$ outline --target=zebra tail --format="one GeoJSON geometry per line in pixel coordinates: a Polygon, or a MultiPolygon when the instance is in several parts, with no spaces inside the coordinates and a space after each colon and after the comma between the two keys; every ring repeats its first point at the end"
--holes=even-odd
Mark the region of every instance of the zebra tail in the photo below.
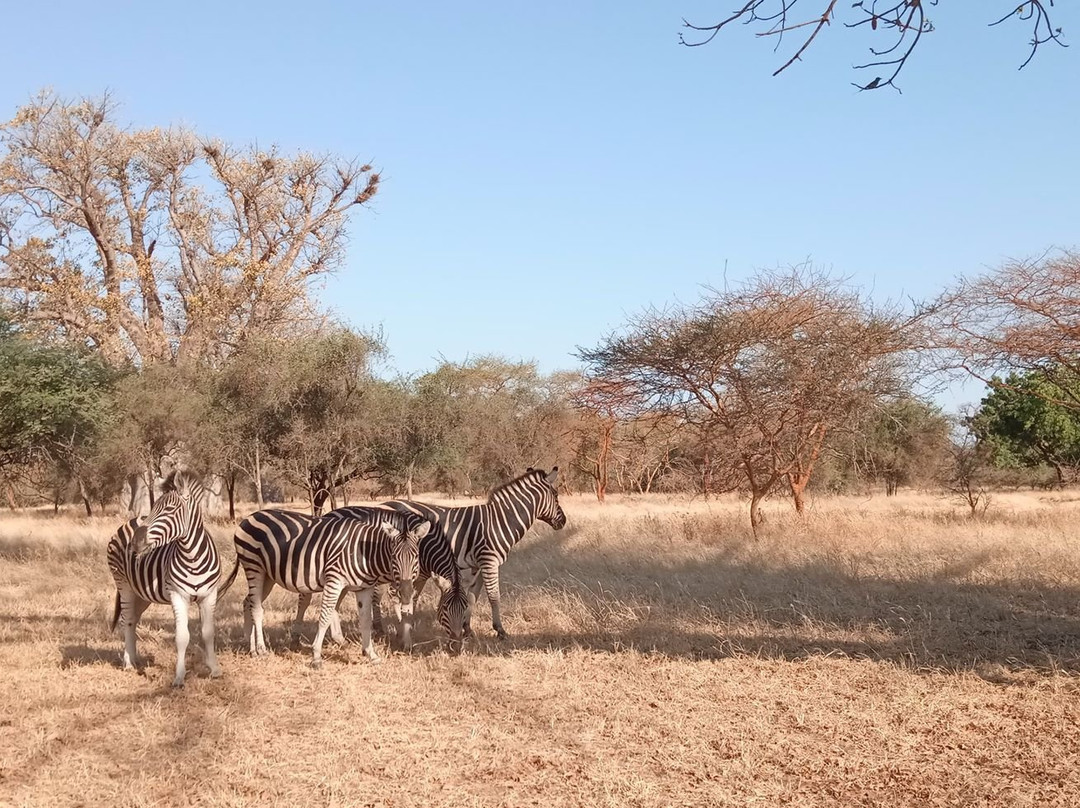
{"type": "Polygon", "coordinates": [[[238,573],[240,566],[240,560],[238,555],[236,561],[232,570],[226,580],[219,586],[217,594],[219,598],[226,593],[233,583],[238,573]]]}
{"type": "Polygon", "coordinates": [[[120,591],[117,590],[115,598],[115,602],[114,611],[110,626],[110,633],[116,630],[121,613],[121,600],[120,591]]]}

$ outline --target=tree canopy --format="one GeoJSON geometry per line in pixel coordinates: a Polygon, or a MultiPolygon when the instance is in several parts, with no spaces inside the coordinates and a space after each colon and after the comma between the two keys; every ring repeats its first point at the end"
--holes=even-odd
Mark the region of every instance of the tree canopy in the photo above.
{"type": "Polygon", "coordinates": [[[970,429],[988,448],[996,465],[1007,468],[1047,466],[1053,469],[1060,484],[1072,479],[1076,469],[1080,467],[1080,410],[1058,403],[1080,395],[1080,378],[1059,372],[1054,375],[1058,382],[1050,381],[1043,373],[1011,374],[996,385],[982,401],[978,410],[969,420],[970,429]]]}
{"type": "Polygon", "coordinates": [[[369,203],[379,188],[379,175],[369,164],[304,153],[287,156],[276,149],[242,148],[180,128],[126,129],[117,118],[118,110],[108,97],[70,101],[45,92],[23,107],[0,130],[0,295],[18,316],[56,335],[93,346],[112,363],[221,358],[256,328],[273,331],[311,318],[308,293],[311,282],[338,266],[343,254],[349,209],[369,203]]]}
{"type": "Polygon", "coordinates": [[[580,351],[589,375],[646,412],[672,414],[698,430],[702,441],[729,457],[716,468],[727,470],[732,488],[741,477],[751,492],[751,522],[756,528],[760,519],[758,504],[781,480],[789,483],[797,509],[803,510],[802,496],[828,435],[876,399],[904,391],[902,360],[907,347],[903,320],[896,311],[875,308],[857,292],[805,265],[785,272],[761,272],[740,288],[711,291],[699,305],[666,311],[651,310],[632,318],[624,330],[607,337],[597,348],[580,351]]]}

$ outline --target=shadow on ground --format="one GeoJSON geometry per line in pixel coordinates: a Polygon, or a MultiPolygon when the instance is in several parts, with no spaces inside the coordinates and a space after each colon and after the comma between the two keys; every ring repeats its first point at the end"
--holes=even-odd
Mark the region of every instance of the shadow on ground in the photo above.
{"type": "Polygon", "coordinates": [[[570,530],[532,538],[514,551],[503,569],[504,621],[514,636],[502,643],[491,635],[488,609],[482,601],[472,623],[478,635],[470,652],[500,655],[514,650],[578,647],[612,654],[629,648],[671,656],[710,660],[742,655],[793,661],[815,655],[835,655],[891,661],[915,668],[968,670],[991,663],[1018,670],[1080,672],[1080,586],[1049,583],[1034,577],[1048,571],[1033,570],[1031,580],[985,581],[969,579],[993,559],[993,552],[982,548],[952,560],[924,577],[896,578],[861,572],[857,563],[842,557],[826,557],[779,565],[754,559],[746,536],[709,548],[699,561],[672,561],[660,553],[652,560],[626,557],[597,548],[568,548],[575,537],[570,530]],[[530,628],[530,604],[535,593],[566,605],[578,627],[564,632],[530,628]]]}
{"type": "MultiPolygon", "coordinates": [[[[990,549],[976,549],[922,575],[903,578],[877,574],[847,557],[824,554],[795,562],[755,551],[749,536],[733,536],[702,547],[692,560],[665,552],[661,541],[654,556],[624,555],[602,543],[582,543],[572,527],[556,533],[545,529],[514,550],[502,572],[503,616],[512,639],[499,643],[491,633],[489,612],[482,598],[472,623],[478,636],[468,643],[466,654],[499,655],[530,649],[581,648],[613,654],[629,649],[679,658],[717,659],[741,655],[792,661],[821,654],[891,661],[911,668],[961,671],[993,663],[1013,670],[1080,672],[1080,586],[1050,582],[1047,570],[1033,569],[1030,580],[998,580],[981,572],[995,557],[990,549]]],[[[118,665],[120,632],[110,634],[102,617],[112,604],[103,602],[100,612],[74,616],[84,605],[65,614],[0,614],[5,646],[57,632],[64,669],[106,661],[118,665]]],[[[280,621],[281,603],[295,609],[294,595],[275,592],[278,611],[267,615],[266,630],[269,646],[280,652],[308,656],[318,610],[313,605],[300,633],[291,630],[292,614],[280,621]]],[[[241,613],[243,580],[218,603],[218,648],[247,653],[241,613]]],[[[416,656],[439,652],[443,644],[433,617],[434,587],[427,588],[416,623],[416,656]]],[[[157,605],[140,621],[140,648],[148,631],[163,632],[171,646],[173,630],[171,609],[157,605]]],[[[0,557],[36,565],[40,561],[23,548],[0,542],[0,557]]],[[[356,642],[355,606],[348,600],[342,609],[346,637],[356,642]]],[[[328,640],[326,657],[356,656],[358,649],[339,652],[328,640]]],[[[192,613],[192,653],[198,654],[198,618],[192,613]]],[[[70,556],[93,561],[98,553],[84,548],[70,556]]],[[[223,551],[223,568],[232,567],[232,549],[223,551]]],[[[102,586],[112,589],[101,557],[102,586]]]]}

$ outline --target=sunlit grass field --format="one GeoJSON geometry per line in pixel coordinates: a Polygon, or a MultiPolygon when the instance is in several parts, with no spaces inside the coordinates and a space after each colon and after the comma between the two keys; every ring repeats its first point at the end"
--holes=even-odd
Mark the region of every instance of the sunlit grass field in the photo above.
{"type": "MultiPolygon", "coordinates": [[[[425,592],[413,655],[393,653],[383,644],[381,666],[365,662],[356,643],[328,647],[322,671],[309,669],[314,607],[301,637],[289,636],[296,596],[275,589],[266,612],[273,657],[250,659],[241,634],[242,578],[219,604],[218,643],[224,679],[208,679],[193,619],[187,686],[172,691],[173,631],[169,607],[151,606],[139,628],[140,673],[119,670],[120,636],[108,633],[114,590],[105,563],[105,544],[121,519],[32,512],[0,514],[0,805],[97,805],[629,805],[1080,805],[1080,497],[1067,493],[996,494],[984,518],[969,520],[959,504],[931,495],[815,500],[803,521],[783,501],[768,504],[766,530],[757,541],[749,533],[745,502],[648,497],[598,503],[585,496],[563,496],[567,529],[534,528],[503,567],[503,619],[511,640],[495,641],[484,604],[473,621],[479,635],[459,658],[445,653],[432,620],[433,591],[425,592]]],[[[213,522],[227,569],[232,565],[231,524],[213,522]]],[[[347,636],[354,630],[355,604],[345,606],[347,636]]]]}

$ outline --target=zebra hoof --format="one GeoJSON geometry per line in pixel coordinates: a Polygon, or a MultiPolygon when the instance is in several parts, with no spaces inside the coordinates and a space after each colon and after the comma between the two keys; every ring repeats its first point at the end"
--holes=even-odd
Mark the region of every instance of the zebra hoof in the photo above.
{"type": "Polygon", "coordinates": [[[315,670],[321,669],[323,665],[323,661],[321,659],[317,660],[313,660],[311,663],[311,667],[315,670]]]}
{"type": "Polygon", "coordinates": [[[182,689],[184,686],[184,682],[183,678],[172,681],[172,689],[182,689]]]}
{"type": "Polygon", "coordinates": [[[495,631],[497,638],[502,641],[509,639],[509,636],[505,630],[500,627],[496,627],[495,631]]]}
{"type": "Polygon", "coordinates": [[[220,669],[213,669],[210,673],[210,679],[218,679],[222,678],[223,674],[220,669]]]}

